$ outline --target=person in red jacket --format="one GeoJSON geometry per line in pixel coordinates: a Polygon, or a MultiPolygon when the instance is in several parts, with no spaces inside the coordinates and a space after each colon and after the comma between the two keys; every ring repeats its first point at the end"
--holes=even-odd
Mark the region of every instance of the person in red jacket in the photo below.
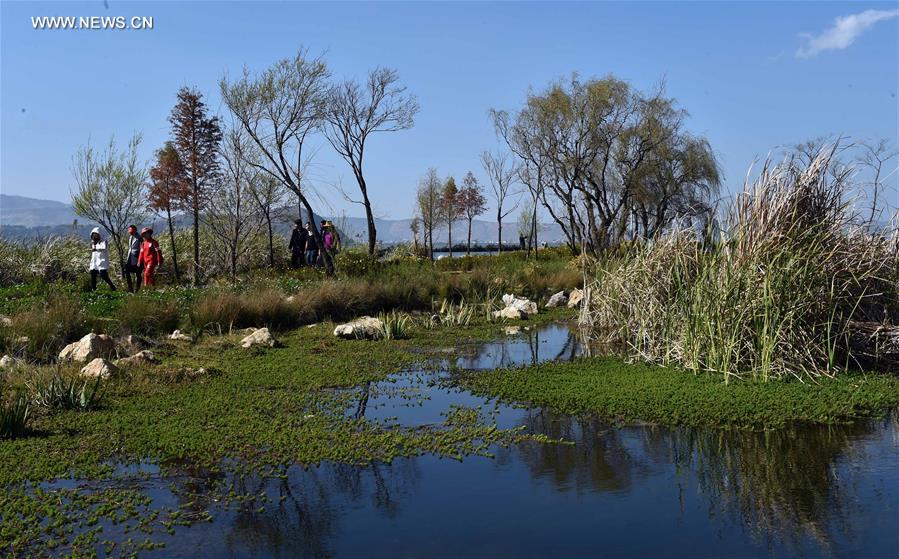
{"type": "Polygon", "coordinates": [[[158,242],[152,238],[153,230],[150,228],[144,228],[141,232],[142,241],[138,264],[143,267],[143,284],[146,286],[155,286],[155,272],[157,267],[162,264],[163,260],[161,251],[158,242]]]}

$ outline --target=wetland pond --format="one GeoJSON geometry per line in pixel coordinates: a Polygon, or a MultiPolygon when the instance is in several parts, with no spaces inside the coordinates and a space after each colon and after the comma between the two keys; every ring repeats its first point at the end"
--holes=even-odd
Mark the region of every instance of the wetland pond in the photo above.
{"type": "MultiPolygon", "coordinates": [[[[493,457],[469,456],[460,461],[428,455],[365,466],[325,463],[305,469],[295,465],[278,477],[242,476],[236,483],[241,493],[266,496],[261,506],[226,506],[203,500],[208,474],[169,466],[164,477],[149,463],[121,469],[114,482],[138,488],[158,507],[208,510],[213,518],[152,538],[166,545],[145,555],[170,557],[600,557],[758,557],[898,557],[899,548],[899,414],[848,426],[798,427],[762,432],[757,431],[627,425],[562,415],[546,410],[506,406],[452,386],[453,368],[480,370],[578,357],[584,350],[576,331],[556,323],[473,348],[446,351],[444,361],[432,369],[398,373],[384,381],[348,390],[353,397],[346,413],[404,427],[440,424],[455,406],[477,408],[500,428],[523,426],[526,431],[568,441],[567,445],[529,441],[491,449],[493,457]]],[[[74,488],[80,482],[68,479],[47,485],[74,488]]],[[[104,537],[115,537],[116,526],[103,526],[104,537]]]]}

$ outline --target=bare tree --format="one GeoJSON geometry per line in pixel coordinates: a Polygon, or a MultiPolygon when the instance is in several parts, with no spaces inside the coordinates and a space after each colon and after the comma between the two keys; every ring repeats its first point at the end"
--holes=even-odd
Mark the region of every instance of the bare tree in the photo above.
{"type": "Polygon", "coordinates": [[[232,277],[236,276],[240,259],[252,246],[252,238],[257,231],[260,223],[260,215],[256,208],[252,192],[260,171],[253,166],[252,162],[255,158],[254,147],[241,128],[230,128],[225,135],[221,153],[224,165],[221,185],[213,192],[204,221],[213,234],[213,246],[218,246],[228,265],[229,272],[232,277]]]}
{"type": "Polygon", "coordinates": [[[72,168],[76,189],[71,195],[76,215],[92,220],[101,226],[113,242],[118,256],[120,271],[124,279],[125,247],[122,235],[128,225],[142,220],[145,215],[146,190],[148,176],[145,166],[138,160],[137,151],[142,138],[136,133],[128,143],[125,151],[119,152],[112,137],[104,153],[98,153],[89,144],[79,149],[74,156],[72,168]]]}
{"type": "Polygon", "coordinates": [[[427,247],[429,257],[433,262],[433,232],[440,217],[441,186],[441,182],[437,175],[436,169],[431,168],[421,180],[417,192],[416,199],[419,213],[423,227],[424,227],[423,234],[427,247]]]}
{"type": "Polygon", "coordinates": [[[486,212],[487,208],[486,203],[486,199],[483,195],[482,188],[477,179],[470,170],[463,179],[463,188],[459,195],[462,214],[465,218],[467,222],[467,255],[471,255],[471,246],[472,224],[474,219],[478,216],[486,212]]]}
{"type": "Polygon", "coordinates": [[[533,248],[535,258],[537,258],[538,252],[538,217],[537,215],[538,203],[543,195],[545,167],[542,160],[538,160],[534,162],[526,160],[519,168],[519,179],[521,183],[525,185],[530,195],[530,201],[526,204],[526,209],[532,213],[526,222],[531,227],[526,231],[524,235],[528,240],[528,257],[530,257],[531,248],[533,248]]]}
{"type": "Polygon", "coordinates": [[[283,200],[286,190],[281,182],[269,174],[259,172],[254,180],[250,185],[250,193],[254,200],[265,224],[268,242],[269,267],[275,269],[274,242],[274,233],[273,224],[279,213],[279,207],[283,200]]]}
{"type": "Polygon", "coordinates": [[[399,77],[395,69],[377,68],[369,72],[367,83],[364,87],[355,80],[347,80],[331,89],[327,106],[325,135],[338,154],[350,165],[362,197],[361,202],[365,209],[367,222],[369,254],[374,254],[377,239],[377,235],[368,186],[364,176],[363,167],[366,142],[370,134],[377,132],[391,132],[412,128],[419,106],[414,96],[405,94],[406,87],[398,85],[399,77]]]}
{"type": "Polygon", "coordinates": [[[502,252],[502,220],[512,212],[517,206],[517,201],[511,208],[505,208],[508,197],[516,193],[511,189],[515,182],[517,173],[517,166],[509,158],[508,153],[502,152],[491,153],[485,150],[481,156],[482,165],[487,175],[493,191],[497,206],[496,211],[498,230],[498,251],[502,252]]]}
{"type": "Polygon", "coordinates": [[[421,219],[416,214],[410,222],[409,226],[413,241],[413,249],[416,256],[420,255],[419,254],[419,247],[418,238],[420,230],[421,224],[421,219]]]}
{"type": "MultiPolygon", "coordinates": [[[[899,151],[890,146],[889,140],[881,139],[874,143],[864,142],[859,143],[862,153],[860,163],[870,169],[873,174],[869,182],[870,186],[871,204],[868,226],[873,226],[880,212],[878,209],[879,197],[883,189],[883,176],[884,166],[892,159],[899,155],[899,151]]],[[[897,171],[895,169],[886,176],[891,175],[897,171]]]]}
{"type": "MultiPolygon", "coordinates": [[[[321,234],[316,224],[310,198],[311,192],[303,173],[308,160],[303,160],[303,147],[308,135],[324,122],[328,97],[328,70],[322,58],[307,59],[307,51],[301,49],[294,58],[282,60],[257,75],[245,69],[241,78],[230,84],[226,76],[219,82],[223,101],[260,151],[260,160],[252,165],[277,180],[296,195],[311,225],[311,231],[319,247],[324,247],[321,234]]],[[[331,254],[323,249],[321,253],[328,270],[333,267],[331,254]]]]}

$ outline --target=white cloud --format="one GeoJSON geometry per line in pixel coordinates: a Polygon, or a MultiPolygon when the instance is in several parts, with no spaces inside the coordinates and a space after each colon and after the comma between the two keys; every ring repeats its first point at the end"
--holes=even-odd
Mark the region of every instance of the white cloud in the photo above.
{"type": "Polygon", "coordinates": [[[844,49],[851,45],[861,34],[878,22],[891,19],[899,16],[899,10],[867,10],[860,13],[835,18],[833,26],[816,36],[810,35],[802,35],[807,39],[807,43],[796,51],[796,56],[802,58],[812,57],[823,51],[844,49]]]}

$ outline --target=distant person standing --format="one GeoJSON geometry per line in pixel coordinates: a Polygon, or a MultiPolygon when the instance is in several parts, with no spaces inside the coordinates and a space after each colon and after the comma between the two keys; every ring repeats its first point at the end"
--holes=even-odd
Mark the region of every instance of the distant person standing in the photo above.
{"type": "Polygon", "coordinates": [[[313,266],[317,264],[319,249],[317,241],[315,237],[315,233],[310,222],[306,222],[305,227],[307,233],[306,244],[306,261],[308,265],[313,266]]]}
{"type": "Polygon", "coordinates": [[[98,276],[109,285],[112,291],[116,291],[116,287],[111,280],[108,274],[108,270],[109,256],[107,242],[101,237],[99,226],[92,229],[90,236],[91,240],[91,256],[89,268],[91,279],[91,290],[95,290],[97,286],[97,280],[98,276]]]}
{"type": "Polygon", "coordinates": [[[294,224],[289,245],[289,249],[291,252],[291,267],[295,269],[301,267],[305,264],[306,254],[305,254],[308,232],[303,228],[301,219],[296,219],[294,224]]]}
{"type": "Polygon", "coordinates": [[[339,251],[340,247],[339,237],[337,234],[331,221],[322,221],[323,243],[325,250],[331,253],[335,253],[339,251]]]}
{"type": "Polygon", "coordinates": [[[143,267],[143,282],[145,286],[155,286],[155,273],[157,268],[162,264],[163,260],[162,254],[157,241],[152,237],[153,231],[151,228],[144,228],[141,232],[142,242],[138,265],[143,267]]]}
{"type": "Polygon", "coordinates": [[[141,250],[142,240],[138,233],[135,225],[129,225],[127,230],[128,234],[128,248],[127,257],[124,270],[129,292],[136,292],[140,289],[142,282],[142,271],[138,263],[141,250]],[[133,282],[132,275],[134,276],[133,282]]]}

